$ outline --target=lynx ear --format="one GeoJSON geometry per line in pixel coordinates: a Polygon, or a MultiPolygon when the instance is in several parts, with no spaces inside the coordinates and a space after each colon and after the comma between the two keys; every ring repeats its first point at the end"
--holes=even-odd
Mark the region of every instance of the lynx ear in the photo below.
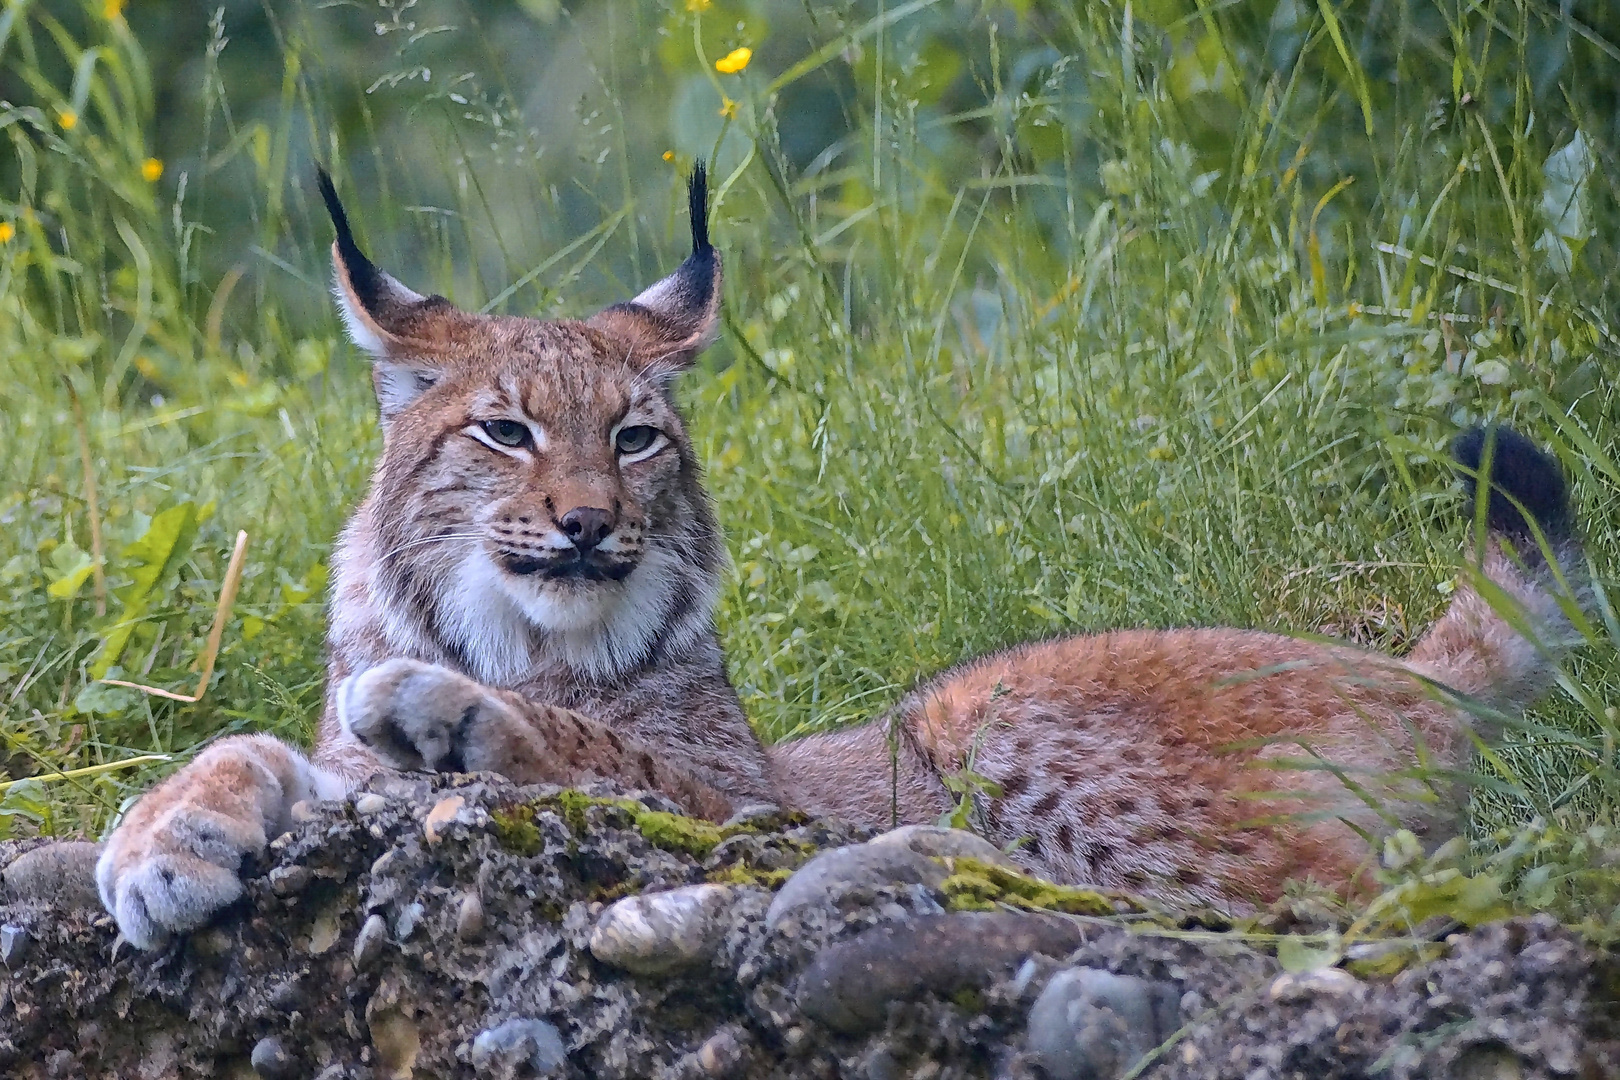
{"type": "Polygon", "coordinates": [[[721,261],[708,236],[706,169],[699,162],[689,180],[688,193],[693,252],[674,273],[656,283],[630,301],[611,306],[589,320],[591,325],[630,344],[630,361],[655,378],[669,378],[690,367],[698,354],[714,340],[718,332],[721,276],[721,261]]]}
{"type": "Polygon", "coordinates": [[[328,172],[320,168],[317,175],[320,191],[335,228],[333,293],[350,340],[374,359],[373,380],[384,421],[391,418],[439,379],[443,363],[436,359],[463,316],[444,297],[418,294],[375,266],[359,249],[328,172]]]}

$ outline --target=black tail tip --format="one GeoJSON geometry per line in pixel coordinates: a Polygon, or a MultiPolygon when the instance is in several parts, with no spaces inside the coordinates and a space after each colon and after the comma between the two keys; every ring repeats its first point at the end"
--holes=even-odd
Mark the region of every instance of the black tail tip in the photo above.
{"type": "Polygon", "coordinates": [[[708,207],[707,172],[705,164],[700,161],[695,164],[688,183],[689,214],[693,241],[693,254],[706,254],[712,250],[708,229],[708,207]]]}
{"type": "Polygon", "coordinates": [[[1469,514],[1473,515],[1479,479],[1483,479],[1482,467],[1488,465],[1489,499],[1486,508],[1486,526],[1491,532],[1534,543],[1534,533],[1524,515],[1530,514],[1549,543],[1571,539],[1575,527],[1566,481],[1558,461],[1522,434],[1504,426],[1492,425],[1472,428],[1458,436],[1452,446],[1453,457],[1464,473],[1464,482],[1469,498],[1469,514]]]}

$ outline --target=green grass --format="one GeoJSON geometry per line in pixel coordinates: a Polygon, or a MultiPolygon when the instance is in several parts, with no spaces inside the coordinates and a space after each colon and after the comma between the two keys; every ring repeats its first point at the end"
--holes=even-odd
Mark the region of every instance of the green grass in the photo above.
{"type": "MultiPolygon", "coordinates": [[[[773,0],[746,8],[606,4],[641,40],[602,38],[603,14],[559,16],[553,69],[578,92],[575,127],[543,116],[558,148],[536,159],[520,124],[493,135],[490,116],[525,114],[497,89],[517,73],[465,12],[444,4],[447,31],[360,61],[320,45],[344,10],[295,5],[278,29],[282,84],[233,115],[228,81],[210,79],[200,128],[160,129],[142,46],[97,3],[58,24],[42,7],[7,7],[0,56],[15,107],[0,114],[0,218],[16,230],[0,247],[0,668],[6,771],[13,779],[165,753],[171,761],[8,785],[0,799],[0,832],[99,832],[130,797],[214,736],[254,728],[307,742],[321,701],[322,591],[332,538],[362,491],[379,442],[367,374],[324,302],[326,226],[310,200],[311,155],[334,161],[378,260],[413,286],[523,314],[583,313],[629,294],[682,256],[679,173],[694,157],[717,157],[716,238],[727,260],[726,335],[682,390],[734,557],[719,616],[734,679],[762,734],[772,739],[874,716],[916,680],[973,654],[1034,636],[1117,627],[1230,624],[1332,634],[1400,650],[1444,607],[1465,532],[1442,451],[1459,425],[1501,416],[1557,448],[1569,471],[1600,583],[1620,564],[1620,348],[1612,327],[1619,163],[1583,87],[1620,85],[1620,64],[1596,50],[1580,84],[1545,80],[1547,37],[1569,27],[1528,0],[1406,4],[1419,28],[1390,44],[1331,5],[1291,5],[1294,23],[1237,7],[1069,5],[1001,10],[969,32],[943,8],[801,10],[773,0]],[[123,677],[188,688],[236,529],[252,534],[247,575],[213,685],[201,705],[180,705],[96,684],[121,625],[123,677]],[[428,50],[440,71],[477,73],[466,108],[397,79],[392,115],[362,91],[428,50]],[[787,100],[808,86],[834,104],[835,152],[805,161],[787,100]],[[99,616],[72,386],[82,403],[106,550],[107,613],[99,616]],[[1549,214],[1548,158],[1581,130],[1593,152],[1590,171],[1549,214]],[[139,175],[159,137],[188,154],[183,199],[178,155],[155,185],[139,175]],[[745,75],[717,76],[706,65],[740,42],[758,49],[745,75]]],[[[1559,694],[1513,734],[1475,804],[1476,833],[1512,841],[1534,817],[1553,824],[1503,856],[1541,874],[1533,901],[1604,917],[1617,897],[1570,877],[1613,841],[1581,830],[1616,823],[1620,680],[1614,623],[1597,619],[1559,694]]]]}

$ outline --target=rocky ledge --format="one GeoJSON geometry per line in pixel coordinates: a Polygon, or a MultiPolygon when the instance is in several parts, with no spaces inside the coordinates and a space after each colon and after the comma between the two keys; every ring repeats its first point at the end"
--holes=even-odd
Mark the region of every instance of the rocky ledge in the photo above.
{"type": "Polygon", "coordinates": [[[31,1078],[310,1077],[328,1080],[448,1077],[868,1078],[1078,1078],[1620,1077],[1620,965],[1545,918],[1513,920],[1446,937],[1385,978],[1363,979],[1339,967],[1285,973],[1262,940],[1146,911],[1122,897],[1047,885],[1018,875],[993,848],[968,833],[913,827],[873,838],[844,826],[757,808],[718,828],[682,817],[658,797],[513,785],[467,777],[392,778],[349,801],[296,808],[298,822],[251,872],[246,897],[211,926],[146,955],[126,946],[87,888],[92,845],[0,846],[1,1076],[31,1078]]]}

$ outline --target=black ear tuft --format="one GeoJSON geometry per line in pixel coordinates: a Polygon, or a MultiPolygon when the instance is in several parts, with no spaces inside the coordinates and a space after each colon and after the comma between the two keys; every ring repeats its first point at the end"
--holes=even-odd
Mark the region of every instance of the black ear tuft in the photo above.
{"type": "Polygon", "coordinates": [[[701,161],[696,163],[689,179],[688,191],[689,211],[694,254],[706,254],[712,250],[708,229],[707,180],[706,166],[701,161]]]}
{"type": "Polygon", "coordinates": [[[1509,428],[1495,425],[1471,428],[1453,441],[1452,454],[1463,472],[1472,517],[1480,479],[1489,481],[1489,497],[1486,509],[1486,525],[1491,532],[1533,542],[1534,534],[1523,514],[1528,511],[1550,544],[1567,540],[1573,537],[1574,522],[1565,479],[1557,460],[1537,447],[1531,440],[1509,428]],[[1488,455],[1489,478],[1480,473],[1488,455]]]}
{"type": "Polygon", "coordinates": [[[317,167],[317,183],[324,202],[334,225],[339,256],[347,272],[350,284],[359,302],[368,310],[375,309],[385,290],[383,276],[376,266],[361,252],[354,239],[346,213],[339,199],[330,176],[324,168],[317,167]]]}

